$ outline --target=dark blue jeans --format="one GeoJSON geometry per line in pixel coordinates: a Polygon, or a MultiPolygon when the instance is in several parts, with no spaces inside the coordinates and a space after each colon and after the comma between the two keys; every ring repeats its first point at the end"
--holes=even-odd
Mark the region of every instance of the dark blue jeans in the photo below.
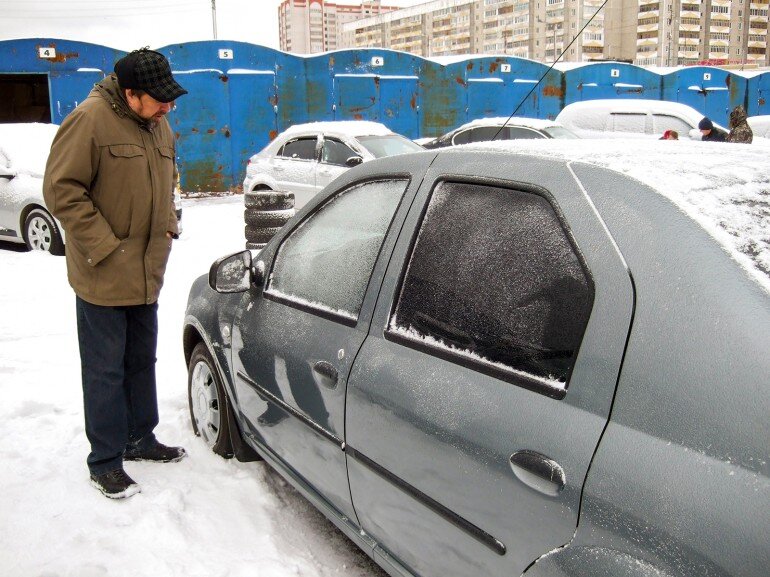
{"type": "Polygon", "coordinates": [[[91,451],[87,459],[88,468],[94,476],[122,467],[123,454],[128,443],[145,442],[154,438],[152,431],[158,423],[158,415],[155,370],[158,327],[157,304],[111,307],[94,305],[76,297],[78,335],[81,363],[86,435],[91,445],[91,451]]]}

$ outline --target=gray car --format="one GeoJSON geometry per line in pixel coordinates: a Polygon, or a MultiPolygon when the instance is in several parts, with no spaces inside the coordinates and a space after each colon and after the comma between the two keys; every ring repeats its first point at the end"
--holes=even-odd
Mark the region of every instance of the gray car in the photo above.
{"type": "Polygon", "coordinates": [[[184,352],[189,368],[190,409],[194,430],[221,456],[266,460],[392,576],[679,577],[765,577],[770,566],[770,265],[766,156],[759,150],[694,142],[592,142],[549,140],[446,149],[372,161],[350,170],[314,198],[257,254],[247,251],[221,258],[191,288],[184,325],[184,352]]]}

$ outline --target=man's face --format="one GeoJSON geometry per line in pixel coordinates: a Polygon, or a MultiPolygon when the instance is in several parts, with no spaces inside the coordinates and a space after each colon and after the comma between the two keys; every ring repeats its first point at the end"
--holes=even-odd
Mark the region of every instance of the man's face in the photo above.
{"type": "Polygon", "coordinates": [[[145,93],[138,97],[131,89],[126,90],[127,101],[130,107],[136,114],[145,120],[153,122],[157,122],[173,108],[174,102],[164,103],[157,101],[148,94],[145,93]]]}
{"type": "Polygon", "coordinates": [[[704,136],[705,136],[709,135],[711,131],[710,129],[704,130],[705,129],[700,129],[701,134],[704,136]]]}

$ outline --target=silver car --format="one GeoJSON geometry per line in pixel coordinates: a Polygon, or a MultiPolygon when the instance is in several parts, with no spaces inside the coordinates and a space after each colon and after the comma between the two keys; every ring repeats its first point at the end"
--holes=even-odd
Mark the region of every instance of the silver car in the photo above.
{"type": "Polygon", "coordinates": [[[64,255],[64,233],[59,223],[46,208],[42,192],[43,175],[51,143],[58,129],[58,125],[35,123],[24,124],[0,124],[0,240],[26,244],[29,250],[43,250],[55,255],[64,255]]]}
{"type": "Polygon", "coordinates": [[[294,125],[280,134],[261,151],[250,158],[243,186],[244,193],[265,190],[280,190],[294,193],[296,209],[302,207],[326,185],[353,166],[372,159],[422,150],[419,145],[402,136],[391,131],[380,123],[365,121],[335,121],[294,125]]]}
{"type": "Polygon", "coordinates": [[[477,119],[462,125],[434,139],[420,144],[427,149],[432,149],[471,143],[504,140],[535,139],[574,139],[579,137],[558,123],[550,120],[521,117],[492,117],[477,119]]]}

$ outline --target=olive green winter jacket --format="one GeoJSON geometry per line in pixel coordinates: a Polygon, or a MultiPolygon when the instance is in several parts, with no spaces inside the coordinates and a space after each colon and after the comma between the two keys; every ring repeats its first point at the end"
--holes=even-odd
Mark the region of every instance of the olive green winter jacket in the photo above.
{"type": "Polygon", "coordinates": [[[44,177],[44,196],[47,206],[61,222],[66,234],[66,258],[69,282],[78,296],[89,303],[105,306],[149,304],[157,300],[162,285],[171,244],[166,232],[176,235],[178,230],[173,201],[173,188],[175,180],[175,141],[168,121],[164,118],[153,127],[131,110],[112,74],[96,85],[87,98],[62,123],[53,142],[44,177]]]}

